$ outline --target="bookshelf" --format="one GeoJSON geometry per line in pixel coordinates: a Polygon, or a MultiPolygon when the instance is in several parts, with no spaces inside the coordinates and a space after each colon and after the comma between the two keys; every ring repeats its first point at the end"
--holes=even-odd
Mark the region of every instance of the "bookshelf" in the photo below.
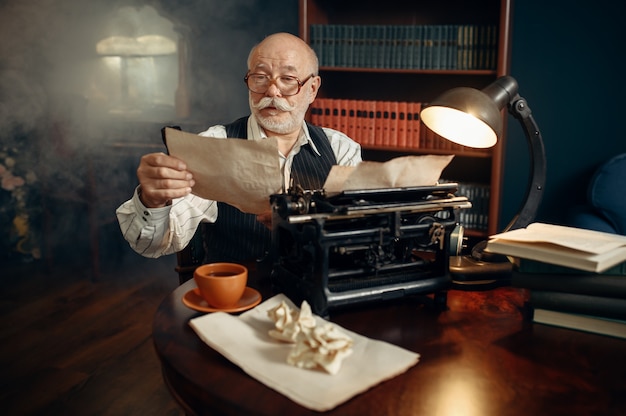
{"type": "Polygon", "coordinates": [[[467,236],[481,238],[498,232],[504,147],[504,138],[492,148],[477,150],[454,145],[432,133],[420,121],[408,138],[404,131],[413,119],[411,109],[402,116],[405,106],[415,109],[453,87],[466,86],[482,89],[498,77],[509,73],[512,0],[478,0],[470,2],[463,0],[389,0],[385,2],[373,0],[299,0],[299,35],[318,52],[322,85],[316,101],[311,107],[308,118],[311,122],[342,130],[362,144],[364,159],[382,161],[408,154],[454,154],[455,158],[443,172],[442,179],[458,182],[481,199],[473,201],[476,208],[465,224],[467,236]]]}

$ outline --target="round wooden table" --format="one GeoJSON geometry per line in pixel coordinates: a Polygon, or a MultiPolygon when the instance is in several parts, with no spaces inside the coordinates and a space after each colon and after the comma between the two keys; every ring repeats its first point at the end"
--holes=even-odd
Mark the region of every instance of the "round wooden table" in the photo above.
{"type": "MultiPolygon", "coordinates": [[[[442,311],[430,307],[418,298],[410,297],[381,304],[361,305],[342,311],[331,312],[330,320],[362,335],[388,342],[419,353],[421,361],[405,373],[380,384],[325,413],[331,415],[394,415],[557,415],[626,414],[626,341],[608,337],[531,323],[522,318],[526,291],[514,288],[500,288],[489,291],[477,292],[449,291],[448,310],[442,311]]],[[[153,325],[154,346],[162,364],[164,380],[176,399],[188,414],[209,415],[318,415],[255,380],[203,342],[188,324],[189,320],[201,314],[185,306],[181,300],[184,294],[196,286],[192,280],[179,287],[163,300],[156,313],[153,325]]],[[[266,299],[270,293],[264,284],[259,285],[251,271],[250,286],[258,288],[266,299]]]]}

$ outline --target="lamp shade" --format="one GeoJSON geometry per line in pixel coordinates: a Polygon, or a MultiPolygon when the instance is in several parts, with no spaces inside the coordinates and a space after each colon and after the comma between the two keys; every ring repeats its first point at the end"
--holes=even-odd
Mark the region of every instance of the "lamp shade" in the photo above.
{"type": "Polygon", "coordinates": [[[493,146],[502,135],[503,125],[501,111],[517,93],[517,82],[511,77],[502,77],[482,90],[465,87],[454,88],[445,92],[426,106],[421,113],[422,120],[426,126],[442,137],[459,144],[475,148],[487,148],[493,146]]]}

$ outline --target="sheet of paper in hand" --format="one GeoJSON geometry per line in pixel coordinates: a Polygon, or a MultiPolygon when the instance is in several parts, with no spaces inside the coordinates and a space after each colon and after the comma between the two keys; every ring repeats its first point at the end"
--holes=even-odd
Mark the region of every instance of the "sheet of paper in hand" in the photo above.
{"type": "Polygon", "coordinates": [[[169,154],[183,160],[194,177],[196,183],[192,190],[193,194],[208,199],[228,203],[247,213],[259,214],[270,210],[269,196],[280,191],[282,186],[276,138],[257,140],[226,139],[205,137],[166,127],[165,132],[166,144],[169,154]]]}

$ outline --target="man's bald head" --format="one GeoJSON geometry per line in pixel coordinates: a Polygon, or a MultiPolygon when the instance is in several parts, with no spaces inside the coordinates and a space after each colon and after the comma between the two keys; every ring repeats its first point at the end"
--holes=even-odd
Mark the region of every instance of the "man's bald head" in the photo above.
{"type": "Polygon", "coordinates": [[[251,69],[255,56],[263,55],[267,55],[269,51],[279,50],[299,55],[304,61],[309,69],[306,72],[318,75],[319,69],[319,63],[318,58],[314,50],[305,42],[300,38],[287,32],[280,32],[268,36],[252,48],[248,57],[247,65],[249,70],[251,69]]]}

